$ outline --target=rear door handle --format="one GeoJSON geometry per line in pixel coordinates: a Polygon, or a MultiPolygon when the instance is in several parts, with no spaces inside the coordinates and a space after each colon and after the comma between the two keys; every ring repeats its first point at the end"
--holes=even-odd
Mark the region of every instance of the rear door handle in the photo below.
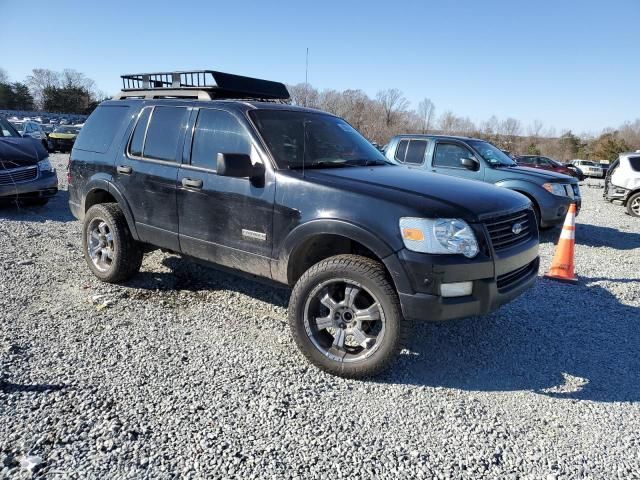
{"type": "Polygon", "coordinates": [[[200,179],[183,178],[182,181],[182,185],[185,187],[200,189],[201,189],[203,185],[203,181],[200,179]]]}
{"type": "Polygon", "coordinates": [[[127,174],[131,174],[132,172],[132,168],[129,166],[123,165],[121,165],[117,167],[117,171],[118,173],[127,174]]]}

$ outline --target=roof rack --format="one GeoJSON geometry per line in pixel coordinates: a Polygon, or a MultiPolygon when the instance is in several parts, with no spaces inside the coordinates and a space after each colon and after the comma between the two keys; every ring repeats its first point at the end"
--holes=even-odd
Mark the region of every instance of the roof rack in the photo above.
{"type": "Polygon", "coordinates": [[[197,71],[183,71],[148,73],[122,75],[123,86],[122,91],[115,95],[113,99],[140,98],[150,99],[159,98],[187,98],[203,100],[226,99],[278,100],[283,101],[289,100],[290,96],[286,86],[282,83],[209,70],[199,70],[197,71]]]}

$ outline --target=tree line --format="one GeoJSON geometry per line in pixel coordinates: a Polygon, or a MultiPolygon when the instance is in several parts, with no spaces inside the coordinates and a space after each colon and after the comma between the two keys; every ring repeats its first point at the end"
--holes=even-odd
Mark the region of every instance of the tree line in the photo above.
{"type": "Polygon", "coordinates": [[[425,133],[470,136],[487,140],[504,150],[517,154],[545,155],[563,161],[574,159],[614,160],[620,152],[640,149],[640,118],[622,125],[616,129],[604,129],[600,135],[577,135],[570,130],[557,133],[553,127],[546,128],[540,120],[526,126],[514,118],[499,119],[495,116],[477,124],[468,117],[459,116],[448,110],[437,115],[435,104],[428,98],[423,98],[414,110],[400,90],[393,88],[379,91],[373,99],[361,90],[319,90],[308,84],[302,83],[288,86],[293,104],[323,110],[342,117],[372,141],[382,145],[386,144],[393,135],[404,133],[425,133]]]}
{"type": "Polygon", "coordinates": [[[0,109],[10,110],[33,111],[37,110],[55,113],[88,114],[106,97],[96,86],[95,82],[82,73],[72,69],[65,69],[59,72],[42,68],[36,68],[22,81],[11,82],[5,70],[0,69],[0,109]]]}

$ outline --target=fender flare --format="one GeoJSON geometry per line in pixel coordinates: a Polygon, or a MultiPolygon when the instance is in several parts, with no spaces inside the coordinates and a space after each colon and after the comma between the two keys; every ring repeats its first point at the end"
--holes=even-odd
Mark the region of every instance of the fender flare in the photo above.
{"type": "MultiPolygon", "coordinates": [[[[116,186],[106,178],[95,178],[90,181],[87,186],[87,193],[84,197],[85,200],[90,193],[96,190],[102,190],[106,191],[113,196],[123,212],[132,236],[136,241],[140,240],[135,224],[134,217],[128,202],[116,186]]],[[[86,211],[85,203],[83,199],[83,212],[86,211]]]]}
{"type": "Polygon", "coordinates": [[[382,260],[396,251],[385,241],[375,234],[360,226],[346,221],[335,219],[314,219],[299,225],[290,232],[283,241],[278,260],[273,273],[273,278],[288,284],[289,261],[299,247],[312,237],[325,234],[336,235],[348,238],[365,246],[382,260]]]}

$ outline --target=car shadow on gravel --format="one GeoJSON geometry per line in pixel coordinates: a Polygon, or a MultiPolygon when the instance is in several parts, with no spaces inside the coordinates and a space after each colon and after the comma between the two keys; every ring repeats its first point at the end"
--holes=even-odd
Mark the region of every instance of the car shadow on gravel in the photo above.
{"type": "Polygon", "coordinates": [[[67,386],[58,384],[42,384],[26,385],[18,384],[7,382],[0,382],[0,391],[6,394],[21,393],[43,393],[62,390],[67,386]]]}
{"type": "Polygon", "coordinates": [[[378,380],[384,382],[452,388],[468,391],[491,392],[531,391],[552,397],[603,402],[640,401],[640,308],[623,304],[605,288],[590,283],[593,279],[582,279],[578,287],[540,279],[533,290],[491,315],[444,323],[414,323],[408,354],[402,354],[394,369],[378,380]]]}
{"type": "Polygon", "coordinates": [[[33,222],[43,222],[47,221],[64,222],[76,221],[68,206],[69,195],[67,190],[60,190],[55,196],[51,198],[47,204],[43,206],[28,206],[18,205],[13,202],[6,202],[0,203],[0,220],[22,221],[33,222]]]}
{"type": "Polygon", "coordinates": [[[173,292],[182,290],[193,292],[225,290],[231,290],[283,308],[287,307],[290,294],[289,290],[278,285],[265,283],[258,278],[247,278],[218,269],[201,265],[174,255],[169,255],[162,258],[162,264],[172,271],[164,272],[142,271],[122,285],[127,287],[155,292],[173,292]]]}
{"type": "MultiPolygon", "coordinates": [[[[590,224],[585,224],[579,223],[576,227],[576,244],[594,247],[607,247],[619,250],[632,250],[640,247],[640,233],[635,233],[631,231],[626,231],[608,227],[604,227],[590,224]]],[[[560,227],[548,230],[545,230],[540,233],[540,243],[558,243],[561,231],[560,227]]]]}

